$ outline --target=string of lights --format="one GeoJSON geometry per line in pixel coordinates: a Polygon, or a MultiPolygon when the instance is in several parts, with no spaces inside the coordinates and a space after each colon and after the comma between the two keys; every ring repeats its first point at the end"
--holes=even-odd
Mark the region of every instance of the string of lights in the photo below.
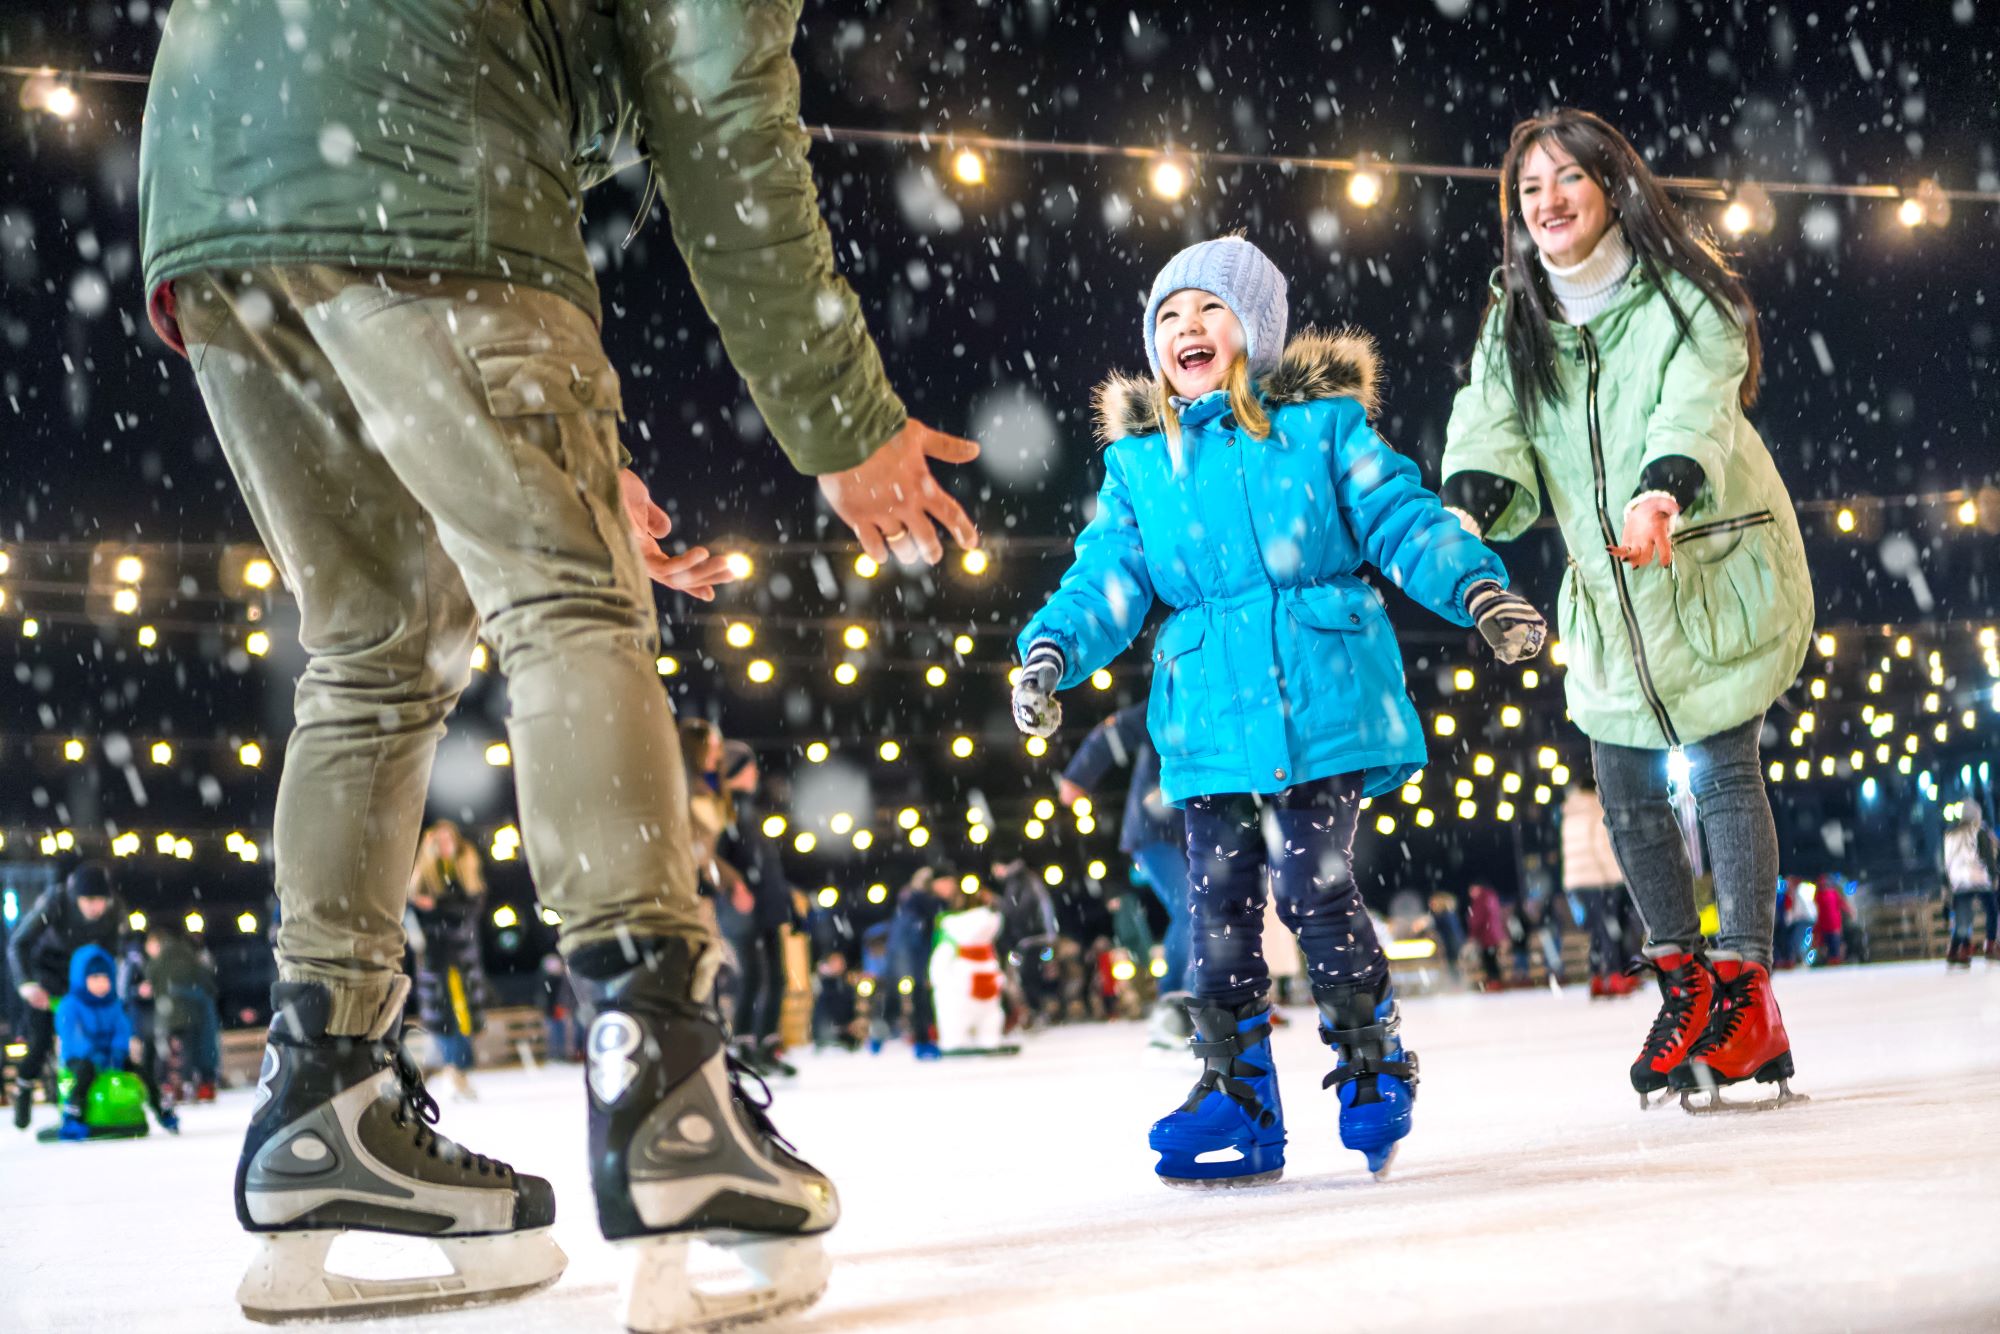
{"type": "MultiPolygon", "coordinates": [[[[1399,177],[1488,183],[1498,180],[1497,168],[1421,161],[1401,161],[1368,153],[1343,156],[1243,152],[1172,145],[1148,146],[1019,137],[952,130],[903,130],[805,124],[806,134],[828,144],[911,148],[926,154],[942,152],[953,181],[972,189],[988,183],[987,159],[992,155],[1051,156],[1109,159],[1138,164],[1152,195],[1178,201],[1195,188],[1204,172],[1226,166],[1346,176],[1345,197],[1355,206],[1368,209],[1387,202],[1399,177]]],[[[1775,222],[1774,196],[1824,197],[1894,202],[1897,220],[1908,228],[1945,225],[1955,204],[2000,205],[2000,189],[1949,187],[1930,176],[1905,185],[1882,182],[1822,182],[1779,179],[1670,176],[1660,178],[1668,190],[1725,204],[1718,221],[1731,236],[1770,230],[1775,222]]],[[[151,80],[146,73],[0,64],[0,75],[23,79],[22,108],[70,121],[84,109],[78,85],[95,83],[145,85],[151,80]]]]}

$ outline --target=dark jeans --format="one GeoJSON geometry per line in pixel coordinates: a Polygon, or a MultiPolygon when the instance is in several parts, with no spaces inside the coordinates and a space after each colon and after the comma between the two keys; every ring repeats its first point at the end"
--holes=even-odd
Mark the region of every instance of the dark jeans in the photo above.
{"type": "Polygon", "coordinates": [[[1637,953],[1642,943],[1630,897],[1624,887],[1620,886],[1570,890],[1567,894],[1582,912],[1584,926],[1590,937],[1589,970],[1594,978],[1621,972],[1628,960],[1637,953]]]}
{"type": "Polygon", "coordinates": [[[730,938],[738,959],[739,972],[734,1023],[738,1035],[750,1037],[760,1043],[775,1036],[779,1029],[786,989],[782,928],[770,927],[730,938]]]}
{"type": "Polygon", "coordinates": [[[1276,892],[1280,920],[1296,934],[1307,962],[1307,977],[1313,988],[1378,982],[1388,967],[1352,875],[1351,853],[1359,812],[1359,775],[1345,775],[1294,787],[1270,796],[1226,794],[1194,798],[1187,807],[1190,907],[1194,932],[1188,987],[1196,997],[1236,1005],[1266,994],[1271,984],[1261,941],[1266,893],[1276,892]]]}
{"type": "Polygon", "coordinates": [[[900,991],[901,977],[884,978],[875,993],[877,1001],[871,1024],[871,1036],[878,1041],[887,1041],[895,1035],[898,1022],[907,1016],[906,1032],[912,1042],[923,1043],[931,1042],[936,1019],[928,977],[913,974],[911,991],[906,995],[900,991]]]}
{"type": "MultiPolygon", "coordinates": [[[[1720,920],[1718,949],[1765,965],[1771,962],[1778,858],[1777,834],[1758,755],[1762,716],[1686,747],[1696,808],[1711,863],[1720,920]]],[[[1631,748],[1592,742],[1593,764],[1614,850],[1655,946],[1690,949],[1701,942],[1690,861],[1668,797],[1667,751],[1631,748]]]]}
{"type": "Polygon", "coordinates": [[[16,1076],[19,1083],[31,1085],[42,1075],[55,1045],[55,1027],[53,1010],[27,1008],[25,1024],[27,1051],[16,1069],[16,1076]]]}
{"type": "Polygon", "coordinates": [[[1970,941],[1974,935],[1974,909],[1981,906],[1984,910],[1985,940],[1991,943],[1996,937],[1996,917],[2000,917],[2000,891],[1988,890],[1954,891],[1951,909],[1951,938],[1955,941],[1970,941]]]}
{"type": "Polygon", "coordinates": [[[1161,994],[1185,990],[1192,926],[1188,898],[1188,865],[1186,848],[1169,843],[1148,843],[1133,850],[1132,858],[1144,873],[1154,894],[1166,910],[1168,925],[1163,942],[1165,972],[1158,983],[1161,994]]]}

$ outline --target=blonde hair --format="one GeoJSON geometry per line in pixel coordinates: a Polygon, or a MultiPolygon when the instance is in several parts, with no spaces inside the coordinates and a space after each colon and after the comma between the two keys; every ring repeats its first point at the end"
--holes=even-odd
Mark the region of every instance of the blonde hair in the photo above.
{"type": "MultiPolygon", "coordinates": [[[[1223,386],[1228,394],[1231,409],[1241,430],[1258,440],[1266,439],[1270,433],[1269,418],[1251,383],[1246,353],[1238,353],[1228,370],[1223,386]]],[[[1183,446],[1179,416],[1172,402],[1173,391],[1163,371],[1154,383],[1154,404],[1168,448],[1174,471],[1178,475],[1183,469],[1183,446]]]]}
{"type": "Polygon", "coordinates": [[[410,895],[421,894],[433,899],[444,898],[448,875],[468,897],[477,898],[484,895],[483,863],[477,851],[453,822],[447,820],[437,822],[424,832],[410,883],[410,895]],[[448,859],[439,848],[440,836],[448,831],[457,844],[457,852],[448,859]]]}

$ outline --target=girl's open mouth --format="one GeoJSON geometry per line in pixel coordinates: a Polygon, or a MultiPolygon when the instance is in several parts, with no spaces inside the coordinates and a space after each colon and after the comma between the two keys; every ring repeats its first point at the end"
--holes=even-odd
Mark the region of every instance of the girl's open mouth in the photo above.
{"type": "Polygon", "coordinates": [[[1213,347],[1192,347],[1182,351],[1179,355],[1179,365],[1182,370],[1191,370],[1208,365],[1214,360],[1215,354],[1213,347]]]}

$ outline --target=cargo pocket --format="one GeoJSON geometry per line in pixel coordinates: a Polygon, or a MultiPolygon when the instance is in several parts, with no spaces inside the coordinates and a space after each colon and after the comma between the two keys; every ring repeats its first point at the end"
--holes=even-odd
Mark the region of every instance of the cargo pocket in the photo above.
{"type": "Polygon", "coordinates": [[[1673,573],[1676,618],[1694,653],[1709,664],[1724,665],[1752,655],[1796,628],[1783,612],[1782,575],[1778,565],[1780,533],[1774,515],[1768,510],[1688,527],[1675,535],[1673,573]]]}
{"type": "Polygon", "coordinates": [[[1163,757],[1170,759],[1193,759],[1213,754],[1220,748],[1219,731],[1213,715],[1219,702],[1210,693],[1204,654],[1200,653],[1205,637],[1205,618],[1198,612],[1181,611],[1159,630],[1154,647],[1154,669],[1148,709],[1154,740],[1163,757]]]}
{"type": "Polygon", "coordinates": [[[623,417],[620,378],[598,347],[549,348],[547,338],[494,342],[467,349],[478,373],[489,412],[519,456],[513,462],[521,487],[521,500],[538,531],[545,529],[560,547],[585,536],[573,530],[576,503],[587,517],[593,545],[609,549],[623,579],[635,572],[644,583],[620,497],[618,479],[622,458],[616,427],[623,417]],[[566,494],[548,494],[557,487],[566,494]]]}

